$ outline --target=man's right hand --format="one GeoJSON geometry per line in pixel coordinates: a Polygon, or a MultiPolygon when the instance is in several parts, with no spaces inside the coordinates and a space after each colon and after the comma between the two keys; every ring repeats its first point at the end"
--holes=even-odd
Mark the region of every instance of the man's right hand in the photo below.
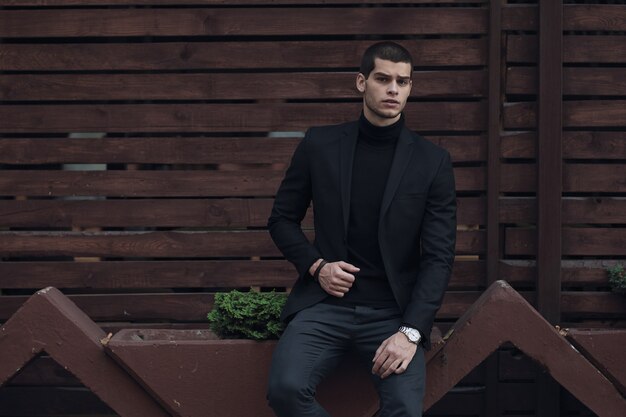
{"type": "MultiPolygon", "coordinates": [[[[360,269],[353,265],[343,261],[341,261],[328,263],[323,266],[319,274],[319,285],[329,294],[336,297],[343,297],[351,288],[355,279],[354,273],[358,272],[360,269]]],[[[313,264],[311,268],[314,272],[321,260],[319,260],[313,264]]]]}

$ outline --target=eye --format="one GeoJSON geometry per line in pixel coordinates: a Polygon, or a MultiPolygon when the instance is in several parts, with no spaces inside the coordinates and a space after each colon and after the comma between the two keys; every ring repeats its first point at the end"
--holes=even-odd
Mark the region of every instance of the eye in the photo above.
{"type": "Polygon", "coordinates": [[[409,85],[409,80],[403,79],[399,80],[398,81],[398,85],[402,86],[406,86],[409,85]]]}
{"type": "Polygon", "coordinates": [[[380,82],[387,82],[387,78],[385,77],[379,76],[375,78],[377,79],[376,80],[380,82]]]}

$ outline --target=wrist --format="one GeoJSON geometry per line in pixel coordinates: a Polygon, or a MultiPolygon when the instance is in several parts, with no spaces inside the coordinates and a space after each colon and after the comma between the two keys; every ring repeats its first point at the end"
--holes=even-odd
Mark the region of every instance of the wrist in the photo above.
{"type": "Polygon", "coordinates": [[[399,330],[398,331],[406,336],[409,342],[410,342],[417,345],[419,344],[421,340],[421,336],[420,332],[416,329],[406,326],[400,326],[399,330]]]}
{"type": "Polygon", "coordinates": [[[311,265],[308,271],[311,276],[314,276],[315,272],[323,260],[322,258],[319,258],[311,265]]]}

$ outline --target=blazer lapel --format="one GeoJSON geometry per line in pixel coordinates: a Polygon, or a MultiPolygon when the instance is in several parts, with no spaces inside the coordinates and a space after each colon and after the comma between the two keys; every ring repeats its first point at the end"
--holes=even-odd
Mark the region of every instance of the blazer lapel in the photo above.
{"type": "Polygon", "coordinates": [[[380,220],[381,222],[389,207],[404,173],[408,164],[411,159],[414,147],[413,144],[414,142],[408,129],[406,127],[402,129],[395,151],[386,186],[381,204],[380,220]]]}
{"type": "Polygon", "coordinates": [[[358,135],[358,123],[350,123],[343,132],[340,142],[340,171],[341,193],[344,227],[344,237],[347,236],[348,225],[349,221],[350,203],[350,198],[352,171],[355,151],[358,135]]]}

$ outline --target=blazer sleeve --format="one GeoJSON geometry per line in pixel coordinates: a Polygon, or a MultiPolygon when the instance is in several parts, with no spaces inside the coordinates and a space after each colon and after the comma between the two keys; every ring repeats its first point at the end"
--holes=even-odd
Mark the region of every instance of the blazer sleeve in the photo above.
{"type": "Polygon", "coordinates": [[[450,155],[446,152],[430,187],[421,228],[421,255],[418,276],[408,305],[404,313],[403,320],[406,324],[419,330],[423,338],[423,345],[430,350],[430,335],[436,313],[440,308],[450,277],[455,254],[456,232],[456,203],[455,180],[450,155]]]}
{"type": "Polygon", "coordinates": [[[301,229],[301,223],[311,202],[312,190],[310,163],[307,147],[309,146],[311,130],[309,129],[304,138],[297,147],[293,155],[292,159],[276,195],[272,211],[268,221],[269,232],[275,244],[285,257],[289,261],[296,267],[300,277],[306,276],[311,265],[322,256],[315,246],[311,244],[301,229]]]}

